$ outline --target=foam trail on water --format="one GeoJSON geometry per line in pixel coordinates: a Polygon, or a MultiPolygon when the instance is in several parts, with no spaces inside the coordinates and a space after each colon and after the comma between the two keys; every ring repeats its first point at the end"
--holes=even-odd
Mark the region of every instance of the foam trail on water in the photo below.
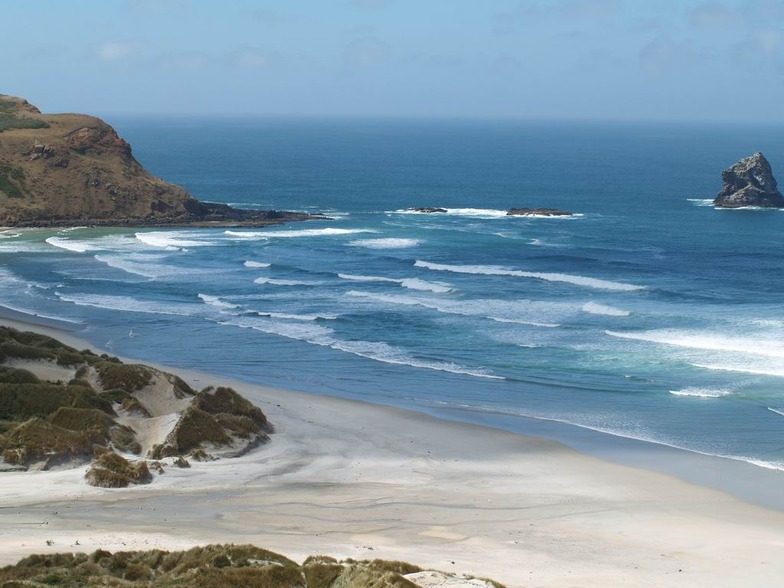
{"type": "Polygon", "coordinates": [[[732,352],[775,358],[784,360],[784,345],[781,341],[760,339],[746,336],[730,337],[718,334],[673,330],[660,330],[637,332],[619,332],[607,330],[606,334],[613,337],[701,350],[732,352]]]}
{"type": "Polygon", "coordinates": [[[408,278],[398,279],[379,276],[370,276],[346,274],[341,274],[337,275],[342,279],[359,282],[372,282],[395,283],[405,288],[422,291],[429,291],[435,293],[446,293],[453,292],[454,288],[449,284],[441,282],[432,282],[414,278],[408,278]]]}
{"type": "Polygon", "coordinates": [[[452,373],[490,379],[506,379],[480,370],[473,370],[453,363],[420,359],[412,356],[406,351],[382,342],[356,341],[346,341],[335,338],[333,330],[319,325],[305,324],[296,324],[271,320],[238,318],[219,323],[222,324],[250,328],[264,332],[298,340],[348,353],[383,363],[452,373]]]}
{"type": "Polygon", "coordinates": [[[322,284],[322,282],[310,282],[294,280],[279,279],[260,277],[256,279],[255,278],[254,283],[259,284],[265,284],[281,286],[317,286],[322,284]]]}
{"type": "Polygon", "coordinates": [[[784,409],[778,409],[770,407],[767,407],[768,410],[781,416],[784,416],[784,409]]]}
{"type": "Polygon", "coordinates": [[[288,238],[310,237],[331,236],[338,236],[362,233],[376,233],[377,231],[369,229],[353,229],[331,228],[324,228],[322,229],[310,229],[290,230],[268,231],[238,231],[226,230],[224,234],[234,237],[249,239],[288,238]]]}
{"type": "Polygon", "coordinates": [[[590,314],[610,316],[626,317],[630,316],[631,312],[594,302],[589,302],[582,306],[582,311],[590,314]]]}
{"type": "Polygon", "coordinates": [[[127,273],[153,279],[165,277],[204,273],[207,270],[188,269],[165,264],[156,263],[160,259],[157,255],[133,254],[124,256],[120,255],[111,255],[95,254],[94,259],[109,266],[123,271],[127,273]]]}
{"type": "Polygon", "coordinates": [[[336,320],[337,316],[321,314],[297,314],[276,312],[252,311],[260,317],[267,317],[281,319],[301,321],[336,320]]]}
{"type": "Polygon", "coordinates": [[[738,364],[725,362],[720,364],[696,363],[691,363],[692,366],[713,371],[733,372],[757,375],[779,377],[784,377],[784,366],[779,362],[775,362],[771,364],[764,364],[757,362],[738,364]]]}
{"type": "Polygon", "coordinates": [[[678,390],[670,390],[669,393],[677,396],[684,396],[701,398],[705,399],[712,398],[718,398],[731,395],[732,391],[724,389],[717,389],[693,387],[688,387],[678,390]]]}
{"type": "Polygon", "coordinates": [[[385,282],[398,283],[398,280],[396,279],[386,277],[372,276],[360,275],[338,273],[339,278],[352,281],[363,282],[385,282]]]}
{"type": "Polygon", "coordinates": [[[145,244],[154,247],[172,250],[177,250],[188,247],[196,247],[209,245],[213,244],[207,241],[182,238],[182,233],[166,232],[139,232],[135,234],[136,239],[145,244]]]}
{"type": "Polygon", "coordinates": [[[265,263],[253,261],[252,260],[248,260],[244,262],[244,266],[250,268],[266,268],[270,267],[271,263],[265,263]]]}
{"type": "Polygon", "coordinates": [[[99,295],[81,294],[77,296],[54,292],[60,300],[80,306],[87,306],[116,311],[185,316],[190,316],[198,314],[198,305],[178,303],[162,303],[155,301],[146,301],[127,296],[99,295]]]}
{"type": "Polygon", "coordinates": [[[73,240],[60,238],[60,237],[53,236],[45,239],[45,242],[55,247],[78,253],[84,253],[91,249],[89,245],[85,243],[73,240]]]}
{"type": "Polygon", "coordinates": [[[409,248],[417,246],[421,243],[420,240],[407,238],[384,238],[380,239],[367,239],[355,240],[348,243],[349,246],[358,247],[362,247],[372,249],[400,249],[409,248]]]}
{"type": "Polygon", "coordinates": [[[442,282],[431,282],[415,278],[407,278],[399,281],[400,285],[409,289],[421,291],[427,291],[435,293],[448,293],[454,290],[450,285],[442,282]]]}
{"type": "Polygon", "coordinates": [[[511,301],[496,299],[460,300],[437,299],[413,296],[404,296],[355,291],[348,291],[347,296],[379,302],[387,304],[410,306],[418,306],[443,313],[484,318],[503,323],[509,323],[548,328],[556,328],[560,324],[543,322],[543,318],[557,314],[561,316],[570,311],[566,306],[555,303],[537,303],[530,301],[511,301]]]}
{"type": "Polygon", "coordinates": [[[415,266],[432,270],[466,274],[507,276],[539,279],[545,281],[569,283],[574,285],[599,289],[619,291],[634,291],[646,289],[645,287],[631,284],[611,281],[576,275],[557,273],[532,272],[510,269],[498,266],[474,265],[452,265],[433,263],[420,260],[415,260],[415,266]]]}
{"type": "Polygon", "coordinates": [[[198,298],[202,300],[206,304],[220,308],[230,309],[234,309],[238,308],[238,305],[230,303],[223,301],[220,297],[203,294],[199,292],[198,298]]]}

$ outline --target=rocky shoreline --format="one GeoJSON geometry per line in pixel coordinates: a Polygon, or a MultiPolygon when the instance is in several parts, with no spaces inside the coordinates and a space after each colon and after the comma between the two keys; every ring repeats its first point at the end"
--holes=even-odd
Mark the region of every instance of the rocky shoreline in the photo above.
{"type": "Polygon", "coordinates": [[[224,204],[199,201],[181,187],[166,182],[150,174],[133,156],[131,146],[107,123],[95,117],[78,114],[43,114],[25,99],[0,94],[0,226],[13,227],[117,226],[154,227],[180,226],[207,227],[265,226],[289,222],[326,218],[318,215],[271,210],[263,211],[237,209],[224,204]]]}

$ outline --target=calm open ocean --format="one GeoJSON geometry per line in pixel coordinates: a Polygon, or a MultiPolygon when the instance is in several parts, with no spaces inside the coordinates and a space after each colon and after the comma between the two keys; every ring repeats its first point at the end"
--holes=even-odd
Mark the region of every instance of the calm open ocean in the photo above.
{"type": "Polygon", "coordinates": [[[285,388],[362,399],[507,427],[519,415],[554,420],[609,433],[784,469],[784,212],[775,210],[715,210],[707,201],[719,190],[721,169],[760,149],[784,180],[784,129],[483,122],[110,119],[149,171],[187,188],[196,198],[248,207],[324,212],[333,219],[263,229],[157,230],[88,229],[7,231],[0,236],[0,305],[85,324],[76,334],[121,355],[207,371],[285,388]],[[504,216],[510,207],[556,207],[577,213],[573,218],[525,218],[504,216]],[[446,214],[415,214],[405,209],[418,206],[445,207],[446,214]]]}

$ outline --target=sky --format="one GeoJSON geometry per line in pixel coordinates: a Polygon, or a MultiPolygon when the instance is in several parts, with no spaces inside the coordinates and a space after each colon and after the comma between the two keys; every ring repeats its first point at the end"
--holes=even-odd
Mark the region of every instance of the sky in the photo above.
{"type": "Polygon", "coordinates": [[[0,18],[6,23],[0,41],[3,58],[0,92],[25,97],[46,112],[86,112],[99,115],[158,114],[164,115],[361,116],[551,119],[564,120],[784,122],[784,0],[216,0],[39,0],[3,2],[0,18]]]}

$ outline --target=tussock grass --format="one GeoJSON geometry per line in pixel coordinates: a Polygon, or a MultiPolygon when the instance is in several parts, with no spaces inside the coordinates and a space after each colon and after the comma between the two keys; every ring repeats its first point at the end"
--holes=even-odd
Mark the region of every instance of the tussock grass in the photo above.
{"type": "Polygon", "coordinates": [[[167,440],[180,454],[201,447],[205,442],[217,445],[224,445],[230,443],[231,439],[223,427],[214,416],[198,408],[191,406],[184,411],[167,440]]]}
{"type": "Polygon", "coordinates": [[[194,400],[193,406],[211,414],[218,414],[223,413],[231,415],[247,417],[261,428],[268,427],[267,418],[261,410],[230,387],[220,387],[216,388],[208,387],[201,391],[194,400]]]}
{"type": "Polygon", "coordinates": [[[53,424],[43,419],[35,417],[17,426],[5,434],[3,457],[6,462],[23,465],[32,462],[54,457],[67,458],[73,458],[91,456],[93,445],[102,442],[101,436],[91,431],[73,431],[53,424]]]}
{"type": "MultiPolygon", "coordinates": [[[[70,588],[85,586],[109,586],[167,588],[181,587],[216,588],[416,588],[416,585],[401,575],[409,570],[421,571],[418,567],[402,562],[337,560],[326,556],[309,557],[301,566],[281,555],[250,545],[210,545],[177,552],[155,550],[140,552],[111,552],[99,550],[90,555],[72,554],[35,555],[25,558],[15,565],[0,569],[0,587],[28,586],[37,587],[54,585],[70,588]]],[[[488,580],[495,588],[505,588],[498,583],[488,580]]]]}
{"type": "Polygon", "coordinates": [[[130,394],[139,390],[150,384],[153,376],[153,371],[147,366],[136,364],[125,364],[110,362],[103,362],[97,366],[99,377],[102,385],[105,390],[112,389],[120,389],[130,394]]]}
{"type": "Polygon", "coordinates": [[[99,456],[88,471],[86,475],[88,483],[94,486],[113,488],[126,487],[132,484],[145,484],[150,482],[152,478],[146,462],[142,461],[134,464],[114,452],[106,452],[99,456]]]}
{"type": "Polygon", "coordinates": [[[35,384],[40,383],[40,379],[28,370],[15,368],[7,366],[0,366],[0,383],[17,384],[35,384]]]}

